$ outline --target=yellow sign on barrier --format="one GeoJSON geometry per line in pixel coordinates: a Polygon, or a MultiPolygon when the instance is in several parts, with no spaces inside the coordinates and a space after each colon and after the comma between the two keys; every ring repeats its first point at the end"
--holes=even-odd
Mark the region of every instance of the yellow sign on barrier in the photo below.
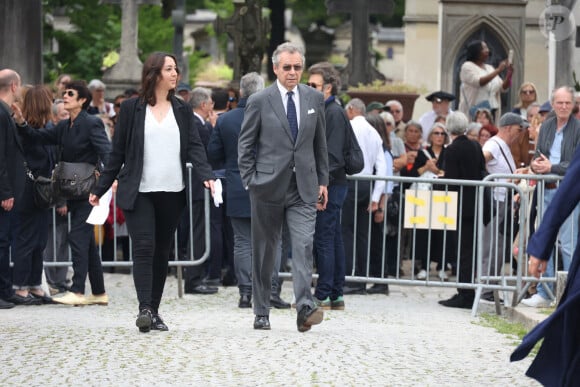
{"type": "Polygon", "coordinates": [[[410,228],[440,230],[446,229],[449,230],[456,230],[457,226],[457,192],[452,191],[448,192],[442,191],[417,190],[407,189],[405,192],[405,205],[404,228],[410,228]]]}

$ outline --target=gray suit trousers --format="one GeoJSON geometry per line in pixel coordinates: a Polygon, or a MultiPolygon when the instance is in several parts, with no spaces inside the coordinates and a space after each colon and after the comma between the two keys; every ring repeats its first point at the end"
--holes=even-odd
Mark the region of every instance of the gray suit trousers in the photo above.
{"type": "Polygon", "coordinates": [[[269,315],[272,270],[275,268],[277,254],[279,254],[282,227],[285,221],[289,230],[293,261],[292,270],[293,286],[298,311],[305,305],[315,308],[311,288],[313,265],[312,252],[316,218],[316,208],[315,203],[305,203],[300,197],[296,183],[295,175],[292,177],[283,202],[270,202],[265,198],[254,195],[250,189],[252,221],[252,245],[253,249],[252,262],[253,301],[255,315],[269,315]]]}

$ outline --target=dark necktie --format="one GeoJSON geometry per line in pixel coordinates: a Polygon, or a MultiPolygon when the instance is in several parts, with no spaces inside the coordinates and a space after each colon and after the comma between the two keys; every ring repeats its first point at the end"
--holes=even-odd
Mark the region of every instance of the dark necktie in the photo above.
{"type": "Polygon", "coordinates": [[[287,117],[294,141],[296,141],[298,130],[296,108],[295,104],[293,100],[293,93],[294,92],[290,91],[286,93],[288,97],[287,106],[287,117]]]}

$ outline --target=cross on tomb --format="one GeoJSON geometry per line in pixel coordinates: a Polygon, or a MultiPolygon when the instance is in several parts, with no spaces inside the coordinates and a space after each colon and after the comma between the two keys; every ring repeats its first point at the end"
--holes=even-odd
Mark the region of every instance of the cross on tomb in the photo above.
{"type": "Polygon", "coordinates": [[[326,5],[328,14],[340,13],[350,13],[352,16],[351,51],[348,68],[350,69],[348,76],[348,84],[354,86],[360,83],[366,84],[372,82],[375,78],[373,75],[376,71],[371,64],[369,52],[369,34],[368,27],[370,14],[381,14],[390,15],[394,7],[394,0],[326,0],[325,5],[326,5]]]}

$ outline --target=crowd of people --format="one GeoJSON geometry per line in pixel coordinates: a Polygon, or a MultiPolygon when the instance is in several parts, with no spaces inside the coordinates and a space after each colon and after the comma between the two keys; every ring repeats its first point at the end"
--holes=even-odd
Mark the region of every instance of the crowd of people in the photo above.
{"type": "MultiPolygon", "coordinates": [[[[242,76],[238,88],[225,89],[191,88],[181,81],[175,57],[165,53],[153,53],[144,64],[141,88],[105,100],[106,85],[100,80],[73,80],[70,75],[61,75],[52,87],[23,85],[16,70],[0,70],[0,123],[3,137],[0,152],[0,308],[47,303],[73,305],[108,304],[101,261],[118,259],[110,244],[113,236],[124,238],[123,260],[129,255],[127,234],[132,239],[133,274],[139,307],[136,324],[141,332],[168,329],[159,312],[171,255],[182,261],[210,256],[202,265],[187,266],[183,280],[186,294],[215,295],[221,285],[238,285],[240,308],[254,308],[254,329],[270,330],[269,308],[291,308],[291,303],[281,299],[279,273],[291,266],[298,330],[304,332],[323,321],[323,310],[344,310],[346,294],[390,294],[387,283],[344,282],[346,276],[385,278],[397,275],[401,259],[414,257],[413,278],[427,280],[435,268],[438,279],[445,280],[456,270],[461,284],[474,281],[473,255],[475,206],[459,207],[463,238],[437,231],[417,230],[412,234],[387,216],[388,201],[401,196],[411,186],[383,179],[393,176],[480,180],[488,173],[565,174],[580,139],[577,96],[569,86],[554,90],[549,101],[539,101],[534,83],[524,82],[519,89],[519,99],[510,112],[501,113],[501,94],[510,89],[513,68],[506,59],[496,69],[488,64],[489,50],[483,41],[469,44],[467,59],[460,71],[460,96],[441,90],[426,95],[433,107],[417,120],[403,121],[403,104],[397,100],[365,102],[355,98],[342,107],[340,75],[331,63],[319,62],[306,69],[303,48],[289,43],[280,45],[271,59],[277,80],[267,88],[261,75],[253,72],[242,76]],[[55,218],[34,203],[34,178],[49,177],[55,165],[61,162],[93,164],[100,177],[88,196],[57,201],[55,218]],[[96,241],[93,227],[84,220],[110,187],[116,194],[115,204],[111,203],[104,241],[96,241]],[[354,176],[375,176],[375,181],[347,179],[344,156],[348,135],[352,132],[364,156],[364,168],[354,176]],[[216,179],[220,179],[221,206],[210,205],[211,240],[206,245],[204,192],[216,193],[216,179]],[[45,267],[45,275],[52,294],[46,294],[41,286],[43,261],[67,260],[70,246],[73,274],[69,279],[67,267],[45,267]],[[319,274],[313,290],[312,272],[319,274]],[[91,286],[88,295],[85,286],[87,276],[91,286]],[[104,244],[101,257],[96,242],[104,244]],[[457,112],[451,105],[458,100],[457,112]]],[[[498,227],[515,204],[504,188],[494,188],[493,199],[498,211],[484,225],[485,240],[504,240],[484,246],[483,273],[495,273],[505,262],[512,246],[498,227]]],[[[576,209],[563,225],[560,239],[564,270],[571,264],[579,213],[576,209]]],[[[475,291],[461,288],[455,296],[439,303],[448,307],[471,308],[475,291]]],[[[550,304],[550,284],[543,283],[523,303],[534,308],[550,304]]],[[[548,181],[541,203],[533,202],[535,212],[546,210],[559,187],[548,181]]],[[[462,203],[475,203],[476,188],[464,187],[462,203]]],[[[545,269],[549,276],[555,268],[550,260],[545,269]]]]}

